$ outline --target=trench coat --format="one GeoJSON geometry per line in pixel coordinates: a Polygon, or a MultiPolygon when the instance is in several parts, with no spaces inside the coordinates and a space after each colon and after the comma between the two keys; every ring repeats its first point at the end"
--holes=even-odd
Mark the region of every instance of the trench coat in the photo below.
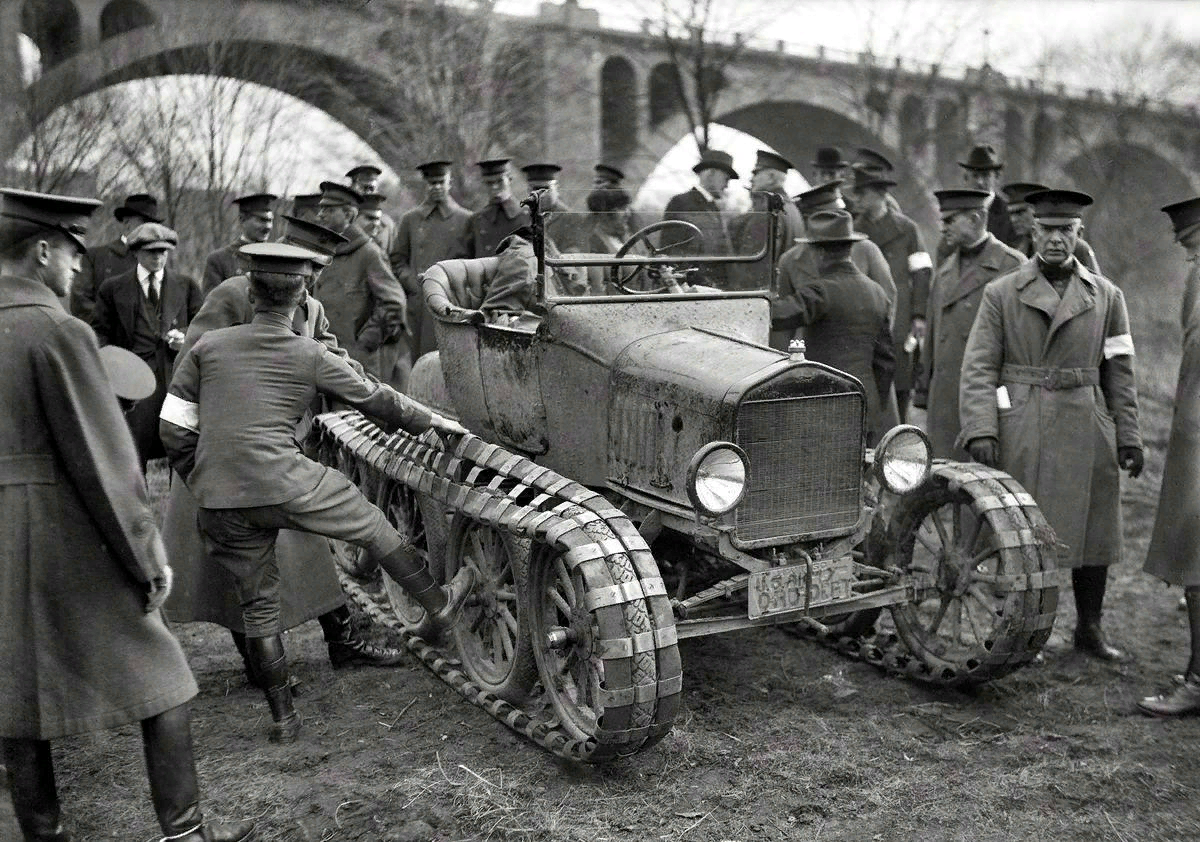
{"type": "Polygon", "coordinates": [[[1168,583],[1186,587],[1200,585],[1200,261],[1193,259],[1186,283],[1182,306],[1183,346],[1173,416],[1156,516],[1144,570],[1168,583]]]}
{"type": "Polygon", "coordinates": [[[124,239],[118,238],[110,242],[89,248],[87,253],[82,257],[80,272],[76,274],[71,286],[69,297],[71,314],[90,324],[98,289],[108,279],[134,270],[136,266],[136,257],[128,248],[124,239]]]}
{"type": "Polygon", "coordinates": [[[529,213],[514,197],[510,196],[499,202],[491,201],[482,209],[471,214],[464,232],[462,250],[467,258],[494,256],[502,241],[517,230],[530,224],[529,213]]]}
{"type": "Polygon", "coordinates": [[[166,627],[160,613],[143,613],[148,582],[161,575],[167,561],[134,446],[100,359],[95,335],[85,323],[66,314],[54,293],[36,281],[4,276],[0,281],[0,400],[5,409],[5,423],[0,426],[0,604],[0,737],[48,739],[132,723],[166,711],[192,698],[198,690],[179,644],[166,627]]]}
{"type": "MultiPolygon", "coordinates": [[[[209,559],[197,525],[198,504],[187,486],[176,474],[168,498],[163,537],[175,574],[174,586],[165,606],[166,617],[176,622],[207,621],[241,633],[244,629],[241,607],[236,597],[235,579],[224,566],[209,559]]],[[[280,529],[276,550],[280,577],[281,629],[290,629],[345,604],[346,598],[339,583],[327,538],[306,533],[280,529]]],[[[183,358],[197,340],[209,330],[249,323],[254,311],[248,297],[249,281],[244,275],[227,279],[210,294],[190,326],[178,358],[183,358]]],[[[297,308],[292,328],[300,335],[316,338],[361,372],[359,364],[349,359],[329,330],[322,304],[311,296],[297,308]]],[[[307,429],[297,431],[297,440],[303,441],[307,429]]]]}
{"type": "MultiPolygon", "coordinates": [[[[194,280],[179,274],[167,267],[161,281],[158,340],[152,353],[144,354],[142,358],[154,371],[157,390],[149,397],[136,402],[126,410],[125,417],[143,461],[166,456],[158,432],[158,415],[165,398],[177,352],[170,349],[164,337],[171,328],[186,333],[191,320],[200,309],[202,297],[200,289],[194,280]]],[[[110,279],[99,288],[93,316],[92,326],[101,345],[113,345],[133,350],[138,313],[144,302],[136,270],[110,279]]]]}
{"type": "Polygon", "coordinates": [[[407,314],[411,345],[416,357],[437,349],[432,313],[424,304],[421,276],[428,268],[438,261],[466,256],[465,243],[471,213],[450,198],[444,206],[426,201],[402,215],[398,224],[391,254],[392,269],[407,295],[407,314]]]}
{"type": "Polygon", "coordinates": [[[854,229],[865,234],[878,246],[887,261],[897,292],[892,330],[896,361],[895,387],[898,392],[911,390],[914,380],[914,357],[903,349],[911,330],[912,318],[926,316],[930,281],[932,274],[932,261],[925,249],[915,222],[901,212],[889,208],[883,216],[876,220],[871,220],[860,214],[854,218],[854,229]]]}
{"type": "Polygon", "coordinates": [[[1025,262],[1024,256],[1002,243],[993,234],[988,234],[983,250],[963,271],[959,253],[956,249],[938,269],[934,277],[930,296],[926,350],[922,360],[925,367],[917,390],[926,390],[928,394],[926,431],[930,440],[934,457],[970,461],[965,449],[955,446],[960,427],[959,412],[959,381],[966,344],[987,284],[1025,262]]]}
{"type": "Polygon", "coordinates": [[[1066,550],[1059,555],[1062,566],[1107,566],[1121,559],[1122,535],[1117,447],[1142,447],[1133,366],[1133,345],[1123,293],[1113,283],[1072,261],[1073,272],[1061,300],[1033,260],[987,285],[965,349],[959,395],[961,428],[958,446],[987,435],[999,439],[1000,467],[1019,481],[1035,498],[1066,550]],[[1003,386],[1012,408],[999,410],[999,386],[1003,386]]]}

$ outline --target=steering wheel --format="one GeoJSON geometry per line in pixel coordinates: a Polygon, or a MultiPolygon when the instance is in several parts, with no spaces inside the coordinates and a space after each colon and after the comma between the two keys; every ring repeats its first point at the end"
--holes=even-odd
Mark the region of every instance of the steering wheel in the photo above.
{"type": "MultiPolygon", "coordinates": [[[[616,252],[615,257],[620,258],[628,254],[631,249],[640,242],[644,242],[651,256],[657,256],[702,238],[702,232],[695,224],[680,220],[662,220],[641,228],[626,240],[616,252]],[[674,228],[681,229],[682,233],[687,234],[686,238],[656,248],[648,236],[659,231],[674,228]]],[[[669,291],[670,287],[666,286],[644,291],[629,288],[627,285],[647,267],[639,264],[627,276],[610,278],[610,283],[621,292],[629,295],[650,294],[669,291]]]]}

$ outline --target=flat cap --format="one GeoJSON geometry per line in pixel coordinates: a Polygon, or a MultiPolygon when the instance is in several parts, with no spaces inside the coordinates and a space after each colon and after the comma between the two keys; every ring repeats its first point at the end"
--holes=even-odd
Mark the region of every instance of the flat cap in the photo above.
{"type": "Polygon", "coordinates": [[[354,167],[346,173],[346,178],[354,179],[360,175],[366,175],[377,176],[382,174],[382,168],[371,164],[362,164],[354,167]]]}
{"type": "Polygon", "coordinates": [[[537,183],[548,182],[556,179],[562,168],[560,165],[549,163],[536,163],[523,166],[521,170],[528,182],[533,183],[537,183]]]}
{"type": "Polygon", "coordinates": [[[835,179],[826,183],[800,193],[795,198],[796,205],[802,214],[807,215],[826,210],[841,210],[846,207],[839,187],[844,183],[842,179],[835,179]]]}
{"type": "Polygon", "coordinates": [[[1025,200],[1026,196],[1031,193],[1050,189],[1047,185],[1029,182],[1013,182],[1003,186],[1001,190],[1008,204],[1008,211],[1022,210],[1029,205],[1025,200]]]}
{"type": "Polygon", "coordinates": [[[123,205],[115,209],[113,215],[119,221],[123,221],[130,216],[139,216],[147,221],[156,222],[162,222],[156,198],[150,194],[140,193],[128,196],[123,205]]]}
{"type": "Polygon", "coordinates": [[[810,163],[813,168],[830,170],[843,169],[850,166],[850,162],[845,159],[840,148],[835,146],[825,146],[817,149],[814,160],[810,163]]]}
{"type": "Polygon", "coordinates": [[[1173,226],[1176,239],[1180,240],[1200,227],[1200,197],[1196,197],[1163,206],[1161,210],[1168,215],[1173,226]]]}
{"type": "Polygon", "coordinates": [[[867,147],[861,147],[856,150],[853,166],[876,174],[889,173],[895,169],[891,161],[882,154],[867,147]]]}
{"type": "Polygon", "coordinates": [[[894,186],[898,183],[883,171],[860,167],[856,165],[853,169],[854,177],[854,189],[876,188],[885,189],[894,186]]]}
{"type": "Polygon", "coordinates": [[[382,205],[387,199],[386,195],[379,193],[363,194],[360,209],[362,211],[376,211],[381,210],[382,205]]]}
{"type": "Polygon", "coordinates": [[[970,210],[984,210],[988,205],[992,195],[986,191],[963,188],[953,188],[934,191],[935,196],[939,204],[941,214],[970,210]]]}
{"type": "Polygon", "coordinates": [[[791,162],[782,156],[769,151],[759,149],[757,153],[753,172],[757,172],[764,169],[770,169],[779,171],[785,173],[794,168],[791,162]]]}
{"type": "Polygon", "coordinates": [[[827,210],[817,212],[806,218],[805,222],[808,236],[804,238],[797,238],[797,242],[820,245],[827,244],[850,243],[866,239],[868,235],[854,231],[852,215],[844,210],[827,210]]]}
{"type": "Polygon", "coordinates": [[[1059,189],[1049,189],[1028,193],[1025,200],[1033,206],[1035,217],[1044,224],[1065,224],[1072,220],[1082,218],[1082,209],[1095,203],[1091,195],[1078,191],[1059,189]]]}
{"type": "Polygon", "coordinates": [[[994,147],[990,143],[973,146],[964,160],[957,162],[960,167],[973,170],[997,170],[1002,169],[1004,165],[994,147]]]}
{"type": "Polygon", "coordinates": [[[325,256],[310,249],[284,243],[266,243],[247,244],[239,249],[239,254],[245,257],[249,272],[273,275],[293,275],[310,276],[314,274],[317,266],[324,265],[325,256]]]}
{"type": "Polygon", "coordinates": [[[101,204],[98,200],[4,188],[0,188],[0,244],[7,246],[12,245],[43,230],[60,232],[70,238],[81,250],[86,251],[85,242],[89,218],[101,204]]]}
{"type": "Polygon", "coordinates": [[[240,213],[247,215],[270,212],[271,206],[280,197],[269,193],[258,193],[243,196],[233,199],[232,204],[238,205],[240,213]]]}
{"type": "Polygon", "coordinates": [[[699,173],[706,169],[717,169],[723,171],[733,179],[741,179],[738,173],[733,166],[733,159],[730,153],[721,150],[707,149],[701,155],[700,159],[692,168],[694,173],[699,173]]]}
{"type": "Polygon", "coordinates": [[[338,247],[349,242],[348,238],[320,224],[285,214],[284,218],[287,222],[287,228],[282,240],[286,244],[297,246],[317,253],[322,258],[317,261],[322,266],[329,264],[338,247]]]}
{"type": "Polygon", "coordinates": [[[320,184],[321,194],[319,205],[328,206],[339,206],[350,205],[357,207],[361,205],[363,198],[362,194],[350,187],[331,181],[325,181],[320,184]]]}
{"type": "Polygon", "coordinates": [[[450,170],[453,162],[444,160],[437,160],[420,164],[416,168],[424,178],[439,178],[446,175],[450,170]]]}
{"type": "Polygon", "coordinates": [[[130,251],[141,250],[174,250],[178,243],[177,233],[172,229],[159,223],[147,222],[136,227],[127,238],[127,245],[130,251]]]}
{"type": "Polygon", "coordinates": [[[625,179],[625,175],[623,171],[616,167],[605,163],[599,163],[594,166],[595,175],[599,179],[604,179],[613,183],[615,186],[625,179]]]}
{"type": "Polygon", "coordinates": [[[504,157],[499,158],[478,161],[477,165],[480,169],[483,176],[491,176],[503,174],[508,170],[508,165],[512,158],[504,157]]]}

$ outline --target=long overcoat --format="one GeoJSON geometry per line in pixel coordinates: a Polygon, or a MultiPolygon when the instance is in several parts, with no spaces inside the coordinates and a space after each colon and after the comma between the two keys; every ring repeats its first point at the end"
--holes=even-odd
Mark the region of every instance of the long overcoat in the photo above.
{"type": "Polygon", "coordinates": [[[484,207],[470,216],[464,233],[463,248],[466,257],[472,258],[494,256],[501,242],[517,230],[530,224],[529,213],[514,197],[510,196],[500,201],[491,201],[484,207]]]}
{"type": "Polygon", "coordinates": [[[1133,346],[1123,294],[1113,283],[1072,261],[1073,272],[1061,300],[1034,260],[987,285],[965,350],[960,389],[960,447],[979,437],[998,437],[1001,467],[1019,481],[1034,497],[1067,550],[1059,560],[1064,566],[1109,565],[1121,559],[1122,535],[1117,447],[1141,447],[1133,366],[1133,346]],[[999,409],[1002,385],[1011,408],[999,409]]]}
{"type": "Polygon", "coordinates": [[[1147,572],[1171,584],[1190,586],[1200,585],[1200,261],[1193,260],[1186,283],[1182,305],[1183,348],[1173,415],[1157,512],[1145,566],[1147,572]]]}
{"type": "Polygon", "coordinates": [[[32,280],[4,276],[0,281],[0,400],[6,419],[0,427],[0,621],[0,737],[48,739],[135,722],[173,708],[194,696],[197,688],[180,647],[158,613],[144,614],[146,585],[164,569],[166,558],[134,446],[100,359],[95,335],[85,323],[68,315],[49,288],[32,280]]]}
{"type": "Polygon", "coordinates": [[[987,284],[1025,262],[1024,256],[989,234],[982,252],[969,262],[964,272],[959,252],[955,250],[938,269],[933,280],[929,304],[926,352],[923,356],[924,375],[921,379],[928,389],[927,430],[935,457],[968,460],[968,453],[955,445],[960,427],[959,412],[959,380],[967,340],[987,284]]]}
{"type": "Polygon", "coordinates": [[[407,296],[407,315],[410,332],[410,340],[416,356],[437,349],[432,314],[424,304],[420,276],[436,262],[466,256],[465,242],[471,213],[452,199],[448,199],[446,204],[442,205],[427,201],[403,214],[398,224],[391,254],[392,267],[407,296]]]}
{"type": "Polygon", "coordinates": [[[78,318],[90,323],[95,305],[97,290],[108,279],[134,270],[136,266],[136,257],[128,248],[123,238],[118,238],[110,242],[89,248],[81,261],[81,269],[72,282],[69,295],[70,305],[70,312],[78,318]]]}
{"type": "MultiPolygon", "coordinates": [[[[168,618],[176,622],[207,621],[238,632],[244,631],[241,607],[236,597],[235,580],[226,567],[208,558],[197,524],[197,502],[184,482],[175,475],[168,498],[163,537],[175,574],[174,586],[165,607],[168,618]]],[[[280,573],[281,629],[289,629],[338,607],[347,601],[337,578],[327,538],[289,530],[280,530],[275,552],[280,573]]],[[[208,297],[189,328],[180,358],[209,330],[249,323],[254,313],[248,297],[249,281],[244,275],[230,278],[217,287],[208,297]]],[[[299,335],[315,337],[343,357],[347,356],[329,330],[322,304],[310,295],[297,309],[292,327],[299,335]]],[[[298,431],[297,439],[302,441],[305,431],[298,431]]]]}
{"type": "MultiPolygon", "coordinates": [[[[698,228],[701,234],[697,242],[688,242],[675,249],[671,253],[690,256],[701,255],[728,255],[732,253],[732,244],[719,205],[705,196],[698,188],[694,187],[687,191],[676,195],[668,201],[664,211],[664,220],[676,220],[690,223],[698,228]]],[[[701,266],[695,282],[723,289],[729,288],[729,266],[720,262],[701,266]]],[[[676,243],[684,236],[668,229],[659,233],[659,243],[676,243]]]]}
{"type": "Polygon", "coordinates": [[[244,271],[243,263],[239,253],[240,248],[248,244],[249,240],[239,239],[212,252],[207,256],[202,280],[201,289],[204,296],[208,296],[212,291],[226,279],[239,275],[244,271]]]}

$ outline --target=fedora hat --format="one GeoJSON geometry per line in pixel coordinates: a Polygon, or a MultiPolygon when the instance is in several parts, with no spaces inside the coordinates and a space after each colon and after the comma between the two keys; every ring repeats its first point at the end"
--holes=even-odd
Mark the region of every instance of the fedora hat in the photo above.
{"type": "Polygon", "coordinates": [[[114,210],[114,217],[120,222],[134,215],[139,216],[148,222],[163,223],[156,198],[149,194],[134,194],[127,197],[123,205],[114,210]]]}
{"type": "Polygon", "coordinates": [[[983,144],[972,147],[965,160],[957,162],[959,166],[966,169],[990,171],[1002,169],[1004,165],[993,146],[989,144],[983,144]]]}
{"type": "Polygon", "coordinates": [[[867,235],[854,231],[852,215],[844,210],[827,210],[815,212],[806,218],[807,238],[797,238],[796,242],[816,245],[850,243],[867,239],[867,235]]]}
{"type": "Polygon", "coordinates": [[[738,173],[733,166],[733,158],[729,153],[719,150],[709,149],[702,152],[700,159],[693,167],[693,172],[698,173],[706,169],[718,169],[724,171],[733,179],[741,179],[738,173]]]}

